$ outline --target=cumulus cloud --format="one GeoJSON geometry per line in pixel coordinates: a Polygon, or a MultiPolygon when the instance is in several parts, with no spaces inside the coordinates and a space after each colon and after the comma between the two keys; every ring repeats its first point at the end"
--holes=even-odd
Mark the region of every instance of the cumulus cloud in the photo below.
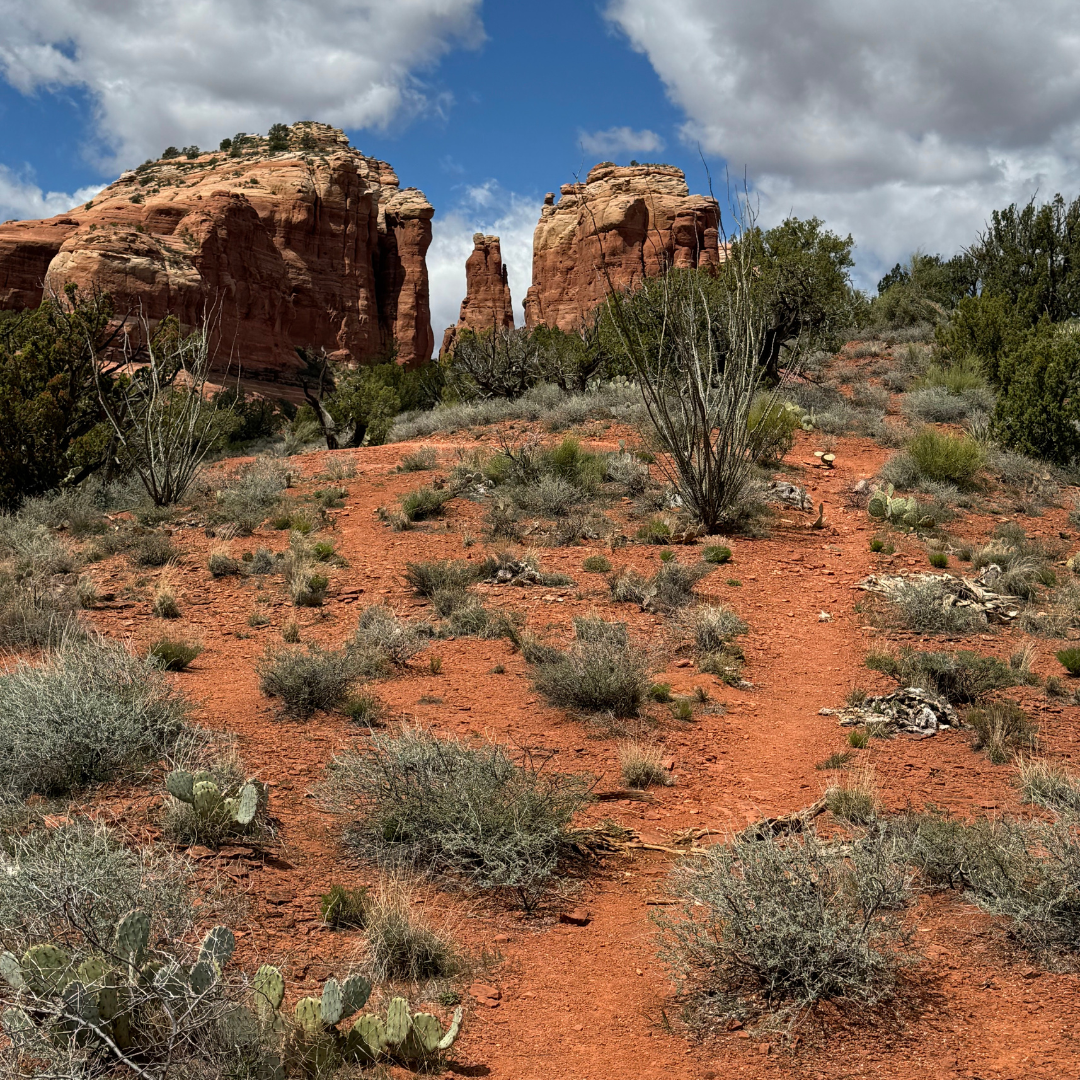
{"type": "Polygon", "coordinates": [[[75,86],[89,92],[95,104],[99,159],[103,168],[132,163],[175,143],[211,145],[237,130],[265,132],[272,123],[314,118],[350,128],[383,127],[403,116],[446,108],[447,97],[429,92],[415,74],[456,44],[477,45],[483,40],[479,0],[227,0],[178,3],[174,0],[111,0],[88,3],[77,0],[0,0],[4,33],[0,43],[0,74],[21,93],[75,86]]]}
{"type": "Polygon", "coordinates": [[[764,218],[818,213],[835,228],[854,233],[864,280],[919,247],[949,253],[970,242],[993,208],[1074,187],[1080,179],[1080,8],[1069,0],[1029,0],[1027,4],[880,0],[847,3],[829,0],[609,0],[606,15],[649,58],[671,97],[687,114],[682,138],[726,159],[736,174],[746,168],[761,198],[764,218]]]}
{"type": "Polygon", "coordinates": [[[0,221],[43,218],[62,213],[90,200],[100,189],[99,185],[78,190],[73,194],[52,191],[46,192],[37,184],[29,174],[22,175],[0,164],[0,221]]]}
{"type": "Polygon", "coordinates": [[[628,126],[619,126],[591,133],[579,131],[579,139],[582,147],[587,153],[601,155],[611,155],[628,154],[636,152],[650,153],[662,151],[665,145],[662,138],[654,132],[648,129],[636,131],[628,126]]]}
{"type": "Polygon", "coordinates": [[[433,238],[427,259],[430,283],[432,319],[437,348],[441,342],[443,329],[457,322],[461,302],[465,295],[465,262],[473,248],[473,233],[498,234],[504,264],[507,268],[517,325],[523,324],[523,300],[531,282],[533,232],[539,219],[543,199],[506,191],[493,180],[464,190],[458,204],[447,213],[438,214],[433,221],[433,238]]]}

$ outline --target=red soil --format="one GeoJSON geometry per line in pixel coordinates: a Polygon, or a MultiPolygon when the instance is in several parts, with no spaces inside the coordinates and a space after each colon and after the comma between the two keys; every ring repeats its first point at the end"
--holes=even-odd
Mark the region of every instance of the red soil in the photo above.
{"type": "MultiPolygon", "coordinates": [[[[427,893],[428,908],[472,954],[490,958],[477,977],[502,992],[495,1008],[466,997],[466,1021],[449,1074],[516,1080],[708,1079],[728,1076],[1053,1078],[1080,1075],[1080,1043],[1074,1031],[1080,976],[1046,972],[1006,943],[1002,927],[956,895],[923,900],[912,914],[922,963],[908,980],[902,1009],[865,1018],[827,1009],[804,1024],[794,1042],[739,1030],[700,1039],[685,1028],[669,974],[657,958],[650,911],[673,859],[659,852],[614,858],[565,900],[592,912],[588,926],[561,924],[549,913],[533,920],[476,899],[427,893]]],[[[209,859],[249,901],[242,958],[282,962],[292,998],[347,967],[358,951],[358,934],[323,927],[317,901],[332,883],[355,885],[375,878],[341,842],[341,823],[310,794],[335,752],[366,739],[340,717],[321,716],[307,723],[275,719],[273,706],[258,693],[255,664],[286,621],[299,619],[304,640],[337,646],[351,632],[359,606],[385,598],[403,616],[425,611],[401,581],[407,559],[483,558],[482,545],[463,548],[462,532],[481,536],[482,505],[455,499],[444,522],[392,533],[374,514],[426,477],[392,472],[407,444],[343,452],[359,466],[333,533],[349,566],[333,573],[329,600],[323,610],[293,609],[275,577],[267,579],[269,626],[249,628],[253,581],[210,580],[205,558],[210,542],[194,527],[176,530],[185,557],[175,575],[184,614],[179,626],[155,620],[142,602],[96,613],[101,630],[142,643],[164,630],[201,637],[206,650],[176,682],[201,704],[200,721],[235,734],[249,771],[271,783],[271,809],[281,823],[282,858],[269,860],[209,859]]],[[[796,810],[820,796],[826,777],[813,766],[844,744],[835,720],[817,710],[840,704],[851,685],[886,686],[862,664],[876,635],[853,609],[858,579],[883,563],[867,549],[875,528],[864,511],[844,508],[854,480],[872,475],[888,453],[868,439],[839,439],[835,471],[806,467],[802,481],[825,506],[826,527],[812,531],[807,514],[786,513],[768,539],[731,539],[734,561],[705,578],[698,591],[731,604],[748,622],[745,674],[754,689],[736,690],[677,661],[657,676],[681,693],[703,685],[725,711],[698,710],[695,722],[657,730],[675,764],[676,786],[655,791],[651,801],[605,803],[589,811],[589,818],[614,817],[657,843],[688,827],[722,836],[758,817],[796,810]]],[[[486,737],[556,751],[558,768],[601,775],[600,788],[618,787],[617,741],[537,699],[523,659],[507,642],[460,639],[433,644],[442,672],[431,675],[424,653],[406,674],[374,686],[396,715],[412,717],[441,734],[486,737]]],[[[858,757],[873,764],[888,809],[933,803],[962,815],[1030,812],[1018,803],[1013,767],[992,765],[957,732],[925,740],[875,740],[858,757]]],[[[572,616],[595,609],[628,622],[635,637],[659,641],[663,619],[609,603],[602,575],[582,574],[581,563],[598,545],[542,550],[544,569],[569,572],[579,584],[565,589],[487,587],[487,602],[525,611],[530,629],[567,638],[572,616]]],[[[1077,753],[1077,710],[1024,690],[1049,753],[1069,757],[1077,753]]],[[[630,545],[608,554],[615,564],[655,570],[658,548],[630,545]]],[[[101,591],[117,588],[132,572],[118,559],[91,569],[101,591]]],[[[981,637],[978,649],[1007,657],[1022,635],[1012,630],[981,637]]],[[[892,567],[924,567],[926,555],[916,540],[901,538],[892,567]]],[[[1047,537],[1068,527],[1062,510],[1023,523],[1047,537]]],[[[149,822],[157,821],[157,797],[147,803],[145,786],[127,797],[149,822]]],[[[958,531],[986,537],[997,520],[970,514],[958,531]]],[[[282,548],[285,534],[232,541],[235,552],[260,544],[282,548]]],[[[789,462],[809,466],[814,436],[802,436],[789,462]]],[[[298,459],[309,478],[318,474],[331,454],[298,459]]],[[[1040,642],[1040,674],[1054,671],[1053,646],[1040,642]]],[[[433,443],[446,466],[463,440],[433,443]]]]}

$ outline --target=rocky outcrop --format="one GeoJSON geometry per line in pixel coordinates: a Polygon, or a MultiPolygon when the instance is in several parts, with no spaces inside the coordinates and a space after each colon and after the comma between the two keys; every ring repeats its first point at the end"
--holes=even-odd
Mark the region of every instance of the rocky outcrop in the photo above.
{"type": "Polygon", "coordinates": [[[477,233],[473,235],[474,249],[466,261],[466,296],[462,302],[457,324],[445,331],[440,355],[444,355],[452,349],[457,333],[462,330],[484,331],[493,329],[508,330],[514,327],[513,309],[506,268],[502,261],[499,237],[477,233]]]}
{"type": "Polygon", "coordinates": [[[549,192],[534,234],[532,283],[525,300],[526,326],[533,327],[543,324],[569,331],[579,327],[588,313],[605,299],[611,287],[622,290],[672,267],[707,267],[717,265],[723,255],[718,243],[719,207],[714,198],[690,194],[683,171],[668,165],[638,165],[623,167],[603,162],[592,169],[583,184],[562,185],[559,201],[549,192]]]}
{"type": "Polygon", "coordinates": [[[299,366],[296,348],[315,349],[344,361],[361,362],[388,355],[396,342],[396,360],[410,367],[430,358],[433,348],[426,262],[433,209],[418,189],[402,189],[391,167],[352,148],[341,130],[306,121],[290,128],[289,149],[270,152],[266,139],[250,136],[239,152],[160,160],[126,173],[83,206],[50,220],[0,225],[0,308],[37,306],[45,290],[60,290],[67,282],[112,294],[118,314],[141,309],[152,321],[174,313],[186,327],[208,320],[215,326],[219,364],[229,360],[248,374],[282,378],[299,366]]]}

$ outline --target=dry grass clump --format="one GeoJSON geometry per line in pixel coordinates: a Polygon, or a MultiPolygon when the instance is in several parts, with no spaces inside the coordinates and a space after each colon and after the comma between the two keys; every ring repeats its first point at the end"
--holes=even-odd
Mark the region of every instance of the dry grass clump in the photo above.
{"type": "Polygon", "coordinates": [[[203,646],[166,637],[161,637],[154,641],[149,648],[147,654],[149,658],[154,660],[162,670],[179,672],[185,670],[203,652],[203,646]]]}
{"type": "Polygon", "coordinates": [[[284,583],[294,606],[311,607],[318,607],[323,604],[330,579],[320,570],[320,561],[302,534],[294,531],[290,536],[290,545],[283,561],[284,583]]]}
{"type": "Polygon", "coordinates": [[[355,632],[347,647],[350,662],[356,675],[365,678],[376,678],[388,676],[396,668],[401,668],[415,655],[426,647],[433,635],[433,629],[427,623],[410,623],[399,619],[387,604],[375,604],[366,607],[361,611],[355,632]]]}
{"type": "Polygon", "coordinates": [[[261,525],[280,502],[289,480],[288,470],[278,462],[263,457],[248,465],[244,466],[228,475],[223,485],[215,494],[215,505],[209,519],[213,524],[232,523],[238,535],[248,535],[261,525]]]}
{"type": "Polygon", "coordinates": [[[218,547],[211,552],[208,559],[208,568],[211,574],[215,578],[240,575],[241,571],[240,561],[231,556],[228,547],[218,547]]]}
{"type": "Polygon", "coordinates": [[[155,588],[152,601],[152,610],[154,615],[160,618],[171,619],[178,618],[181,613],[177,592],[171,577],[167,574],[163,574],[159,579],[155,588]]]}
{"type": "Polygon", "coordinates": [[[636,603],[646,610],[672,612],[692,602],[695,598],[694,588],[699,581],[710,573],[714,567],[704,562],[690,567],[675,560],[664,561],[651,578],[646,578],[631,567],[612,575],[608,582],[612,601],[636,603]]]}
{"type": "Polygon", "coordinates": [[[270,646],[257,668],[261,693],[280,700],[283,714],[296,719],[308,719],[317,712],[334,710],[343,702],[356,675],[355,667],[347,650],[326,650],[312,643],[305,649],[278,649],[270,646]]]}
{"type": "Polygon", "coordinates": [[[873,651],[867,654],[865,661],[867,667],[887,675],[904,687],[915,686],[940,695],[953,704],[969,704],[979,700],[991,691],[1015,685],[1018,678],[1008,665],[994,657],[984,656],[969,650],[950,652],[921,651],[903,645],[898,654],[882,651],[873,651]]]}
{"type": "Polygon", "coordinates": [[[464,560],[440,560],[436,561],[406,562],[404,572],[405,580],[418,596],[431,598],[438,589],[456,588],[464,589],[478,580],[476,565],[464,560]]]}
{"type": "Polygon", "coordinates": [[[151,532],[136,540],[129,550],[129,558],[135,566],[143,568],[163,566],[177,558],[179,553],[173,544],[170,537],[162,533],[151,532]]]}
{"type": "Polygon", "coordinates": [[[663,786],[672,786],[675,780],[663,763],[663,749],[656,744],[631,739],[621,742],[618,747],[618,753],[621,775],[627,786],[632,788],[643,789],[652,785],[663,786]]]}
{"type": "Polygon", "coordinates": [[[432,926],[420,907],[415,902],[415,888],[406,878],[396,875],[383,878],[377,887],[366,894],[363,929],[363,935],[366,948],[366,966],[374,983],[405,982],[418,983],[455,974],[460,969],[460,962],[450,938],[432,926]]]}
{"type": "Polygon", "coordinates": [[[1025,711],[1013,701],[1006,699],[999,699],[968,711],[964,718],[965,724],[970,727],[974,735],[973,749],[985,751],[993,764],[1006,764],[1016,753],[1035,747],[1037,729],[1025,711]]]}
{"type": "Polygon", "coordinates": [[[1019,761],[1019,783],[1025,802],[1040,805],[1059,813],[1080,813],[1080,779],[1061,762],[1052,762],[1045,759],[1021,759],[1019,761]]]}
{"type": "Polygon", "coordinates": [[[947,582],[931,579],[926,581],[908,580],[898,583],[889,592],[887,598],[890,603],[896,624],[904,628],[923,634],[966,634],[986,626],[985,616],[976,609],[954,605],[952,594],[947,587],[947,582]]]}
{"type": "Polygon", "coordinates": [[[853,825],[867,825],[876,818],[878,802],[876,782],[872,766],[842,773],[825,793],[826,805],[835,818],[853,825]]]}
{"type": "Polygon", "coordinates": [[[396,468],[397,472],[406,472],[429,471],[437,468],[438,458],[437,452],[431,448],[422,448],[416,451],[404,455],[396,468]]]}

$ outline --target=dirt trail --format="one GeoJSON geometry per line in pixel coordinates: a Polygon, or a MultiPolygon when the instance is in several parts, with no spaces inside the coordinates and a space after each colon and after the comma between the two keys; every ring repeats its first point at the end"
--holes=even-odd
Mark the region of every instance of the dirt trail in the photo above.
{"type": "MultiPolygon", "coordinates": [[[[726,1076],[1051,1078],[1080,1075],[1080,1050],[1073,1033],[1080,978],[1039,971],[1005,945],[1000,928],[957,897],[936,897],[919,907],[917,945],[925,958],[904,1010],[890,1018],[832,1017],[825,1035],[809,1024],[794,1047],[738,1030],[701,1043],[687,1037],[667,971],[656,957],[651,911],[672,860],[652,853],[613,860],[568,901],[592,912],[588,926],[566,925],[432,892],[426,898],[436,919],[449,918],[462,945],[495,959],[477,977],[501,991],[496,1008],[471,1001],[452,1074],[511,1080],[709,1079],[726,1076]]],[[[796,810],[820,796],[826,777],[813,766],[844,744],[835,720],[818,709],[839,704],[852,685],[883,686],[861,663],[875,636],[854,610],[856,581],[882,562],[867,547],[875,530],[863,511],[845,509],[844,497],[858,477],[871,476],[887,454],[869,439],[840,439],[835,472],[807,468],[803,481],[825,506],[825,528],[809,528],[810,515],[786,513],[768,540],[730,540],[735,559],[706,578],[698,591],[729,603],[749,622],[745,673],[754,689],[735,690],[676,662],[658,677],[683,693],[704,685],[723,711],[700,710],[694,723],[662,731],[678,782],[644,802],[607,803],[590,811],[592,818],[612,817],[658,841],[690,826],[724,835],[759,816],[796,810]]],[[[338,645],[353,628],[358,607],[385,598],[403,615],[427,610],[407,592],[400,574],[407,559],[483,558],[483,546],[463,548],[462,533],[481,536],[482,506],[457,499],[441,524],[395,534],[373,512],[418,483],[418,476],[391,473],[407,445],[356,451],[358,470],[333,534],[350,566],[335,573],[327,608],[317,612],[288,607],[279,584],[267,584],[269,626],[248,628],[252,585],[210,581],[204,567],[208,541],[196,530],[181,530],[183,632],[201,634],[207,649],[178,683],[203,702],[202,722],[237,734],[249,769],[271,784],[273,812],[281,819],[285,856],[273,865],[219,864],[251,901],[243,953],[285,963],[291,998],[345,967],[358,951],[357,934],[328,931],[318,919],[318,898],[333,883],[352,885],[373,879],[340,842],[341,822],[323,810],[311,793],[335,752],[364,739],[339,718],[321,717],[307,723],[277,720],[258,691],[254,665],[286,621],[298,617],[304,640],[338,645]]],[[[422,667],[375,687],[391,709],[448,734],[475,734],[556,751],[559,769],[592,772],[616,786],[617,743],[537,699],[521,656],[506,643],[462,639],[433,645],[443,662],[439,675],[422,667]]],[[[957,733],[926,740],[876,740],[861,758],[874,764],[884,803],[892,809],[931,802],[963,814],[1020,810],[1009,768],[992,766],[957,733]]],[[[602,577],[580,572],[588,547],[543,549],[544,568],[572,574],[576,588],[489,588],[488,602],[525,610],[531,630],[566,635],[572,616],[595,609],[628,622],[635,637],[656,639],[662,619],[609,603],[602,577]]],[[[1061,754],[1075,750],[1077,711],[1030,696],[1047,745],[1061,754]]],[[[97,614],[103,629],[142,640],[161,625],[136,610],[97,614]]],[[[610,555],[615,564],[655,570],[657,549],[632,545],[610,555]]],[[[904,541],[889,566],[923,566],[926,555],[915,541],[904,541]]],[[[1012,632],[981,639],[982,650],[1005,656],[1017,643],[1012,632]]],[[[1063,514],[1050,512],[1034,526],[1048,534],[1063,526],[1063,514]]],[[[802,437],[789,462],[812,462],[810,439],[802,437]]],[[[324,466],[326,454],[302,459],[309,476],[324,466]]],[[[971,526],[985,536],[994,523],[988,517],[971,526]]],[[[260,535],[257,542],[282,547],[283,538],[260,535]]],[[[101,588],[121,570],[101,569],[101,588]]]]}

